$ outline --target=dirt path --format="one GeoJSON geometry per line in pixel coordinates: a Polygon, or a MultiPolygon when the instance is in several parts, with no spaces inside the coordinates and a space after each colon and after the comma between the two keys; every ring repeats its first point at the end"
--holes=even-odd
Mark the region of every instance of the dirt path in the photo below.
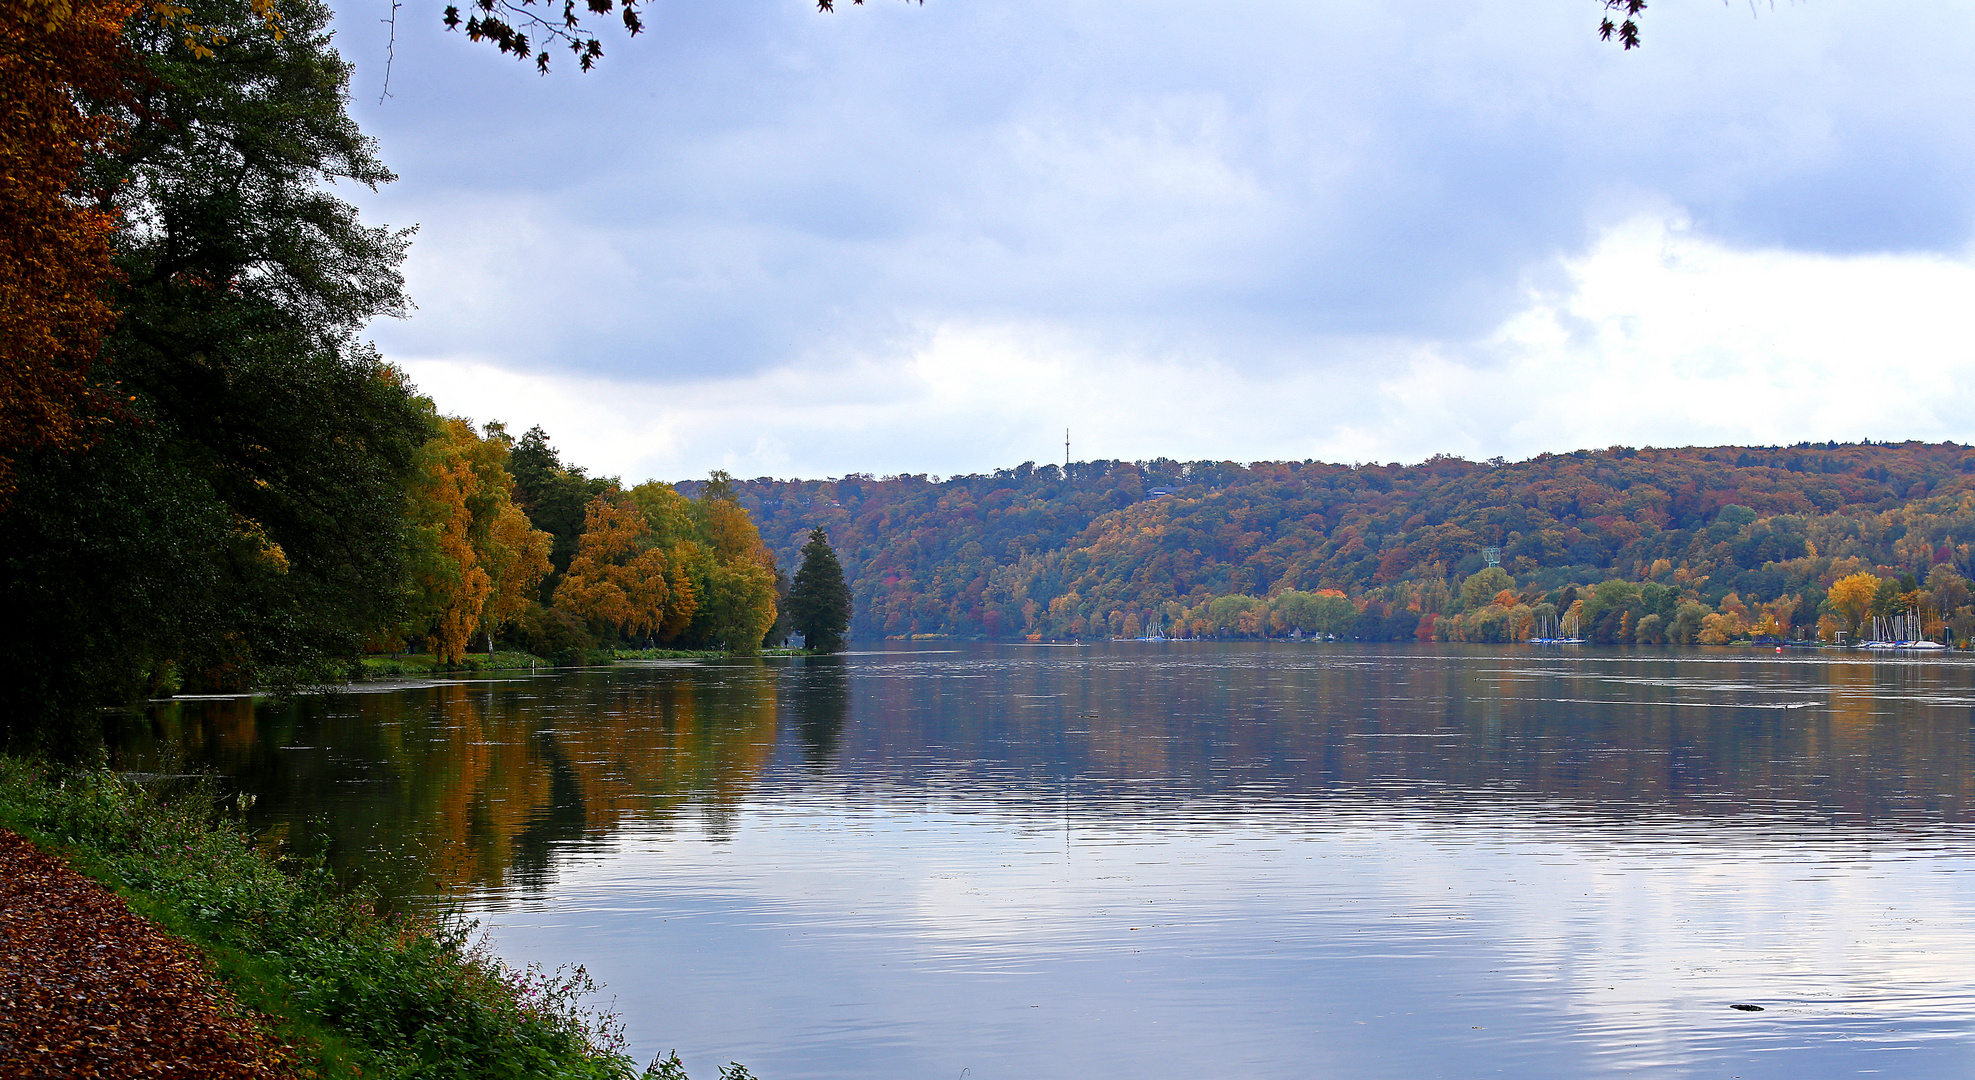
{"type": "Polygon", "coordinates": [[[114,893],[75,872],[10,831],[0,829],[0,1077],[79,1078],[167,1077],[284,1080],[295,1075],[286,1052],[242,1017],[195,951],[128,909],[114,893]]]}

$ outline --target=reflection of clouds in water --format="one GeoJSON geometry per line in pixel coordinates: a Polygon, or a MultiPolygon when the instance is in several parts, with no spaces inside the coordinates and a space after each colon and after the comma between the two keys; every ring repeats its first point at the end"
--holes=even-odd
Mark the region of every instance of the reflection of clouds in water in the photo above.
{"type": "MultiPolygon", "coordinates": [[[[607,858],[569,866],[550,895],[501,918],[503,942],[576,948],[561,926],[593,942],[635,932],[662,955],[675,934],[730,933],[775,952],[776,971],[724,966],[711,973],[724,993],[757,1003],[746,1024],[794,1022],[798,1001],[774,1001],[790,968],[831,973],[813,996],[863,1002],[830,1030],[846,1045],[927,1024],[909,1043],[951,1043],[1000,1024],[1033,1028],[1041,1056],[1015,1059],[1050,1073],[1084,1052],[1059,1045],[1064,1027],[1079,1030],[1097,1057],[1130,1058],[1127,1043],[1187,1032],[1248,1046],[1262,1076],[1308,1075],[1279,1068],[1361,1024],[1384,1024],[1387,1038],[1374,1056],[1344,1044],[1336,1076],[1469,1075],[1518,1065],[1539,1076],[1666,1070],[1709,1075],[1760,1053],[1809,1076],[1863,1059],[1828,1055],[1930,1042],[1964,1047],[1975,1018],[1975,943],[1960,931],[1973,911],[1953,872],[1975,869],[1967,845],[1937,837],[1890,851],[1866,836],[1807,854],[1803,839],[1760,828],[1699,838],[1653,826],[1576,843],[1539,820],[1229,824],[1144,827],[1074,813],[1057,819],[904,803],[878,806],[821,800],[748,806],[723,844],[675,833],[661,843],[625,835],[607,858]],[[1398,992],[1408,1014],[1459,1021],[1460,1056],[1384,1012],[1398,992]],[[1102,990],[1108,1009],[1059,999],[1062,984],[1102,990]],[[1734,1027],[1728,1004],[1762,1003],[1766,1024],[1734,1027]],[[1037,1000],[1081,1013],[1034,1018],[1037,1000]]],[[[674,1039],[656,1016],[631,1012],[633,1037],[674,1039]]],[[[1132,1075],[1189,1076],[1180,1050],[1132,1075]]],[[[592,965],[620,993],[637,975],[592,965]]],[[[1903,1061],[1915,1075],[1949,1075],[1932,1059],[1903,1061]]],[[[852,1075],[824,1064],[813,1075],[852,1075]]]]}
{"type": "Polygon", "coordinates": [[[1204,645],[1038,652],[994,647],[780,663],[625,668],[266,705],[235,701],[170,706],[184,746],[217,746],[244,776],[265,765],[269,812],[328,828],[373,868],[423,845],[403,878],[491,913],[511,958],[587,962],[622,996],[636,1037],[718,1050],[765,1075],[935,1075],[962,1050],[976,1075],[1415,1077],[1440,1073],[1581,1076],[1609,1072],[1801,1075],[1883,1065],[1850,1055],[1925,1033],[1936,1047],[1901,1051],[1904,1076],[1966,1075],[1971,947],[1955,939],[1968,914],[1953,885],[1971,865],[1957,823],[1975,803],[1975,750],[1965,718],[1925,704],[1968,694],[1966,667],[1602,654],[1561,663],[1509,661],[1502,650],[1388,652],[1204,645]],[[1733,999],[1767,1005],[1757,1021],[1722,1017],[1733,999]],[[1744,710],[1725,705],[1829,702],[1829,708],[1744,710]]]}
{"type": "MultiPolygon", "coordinates": [[[[1824,703],[1817,701],[1769,703],[1697,700],[1693,701],[1662,700],[1648,702],[1626,703],[1657,708],[1796,710],[1816,707],[1824,703]]],[[[1609,698],[1536,697],[1515,697],[1503,696],[1499,700],[1551,704],[1577,704],[1610,705],[1615,703],[1609,698]]]]}

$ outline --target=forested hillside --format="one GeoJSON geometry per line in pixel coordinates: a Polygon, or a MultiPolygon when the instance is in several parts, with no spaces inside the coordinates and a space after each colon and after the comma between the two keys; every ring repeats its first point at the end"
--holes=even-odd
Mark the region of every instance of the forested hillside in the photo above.
{"type": "Polygon", "coordinates": [[[1821,617],[1856,633],[1856,619],[1830,608],[1828,590],[1842,578],[1866,572],[1889,583],[1861,618],[1925,600],[1939,625],[1968,603],[1952,581],[1968,569],[1975,529],[1975,448],[1944,444],[1855,444],[1578,451],[1510,463],[1437,457],[1415,466],[1101,460],[948,478],[856,475],[825,481],[736,480],[733,489],[784,566],[812,528],[823,525],[843,558],[856,603],[852,636],[1089,637],[1148,632],[1266,633],[1293,630],[1298,620],[1271,599],[1342,592],[1352,605],[1346,633],[1364,637],[1517,635],[1516,627],[1550,615],[1612,616],[1604,636],[1619,641],[1671,630],[1684,605],[1691,641],[1703,616],[1716,615],[1713,637],[1780,631],[1779,636],[1813,633],[1821,617]],[[1496,546],[1509,595],[1461,595],[1496,546]],[[1579,589],[1611,580],[1602,600],[1580,606],[1579,589]],[[1479,630],[1491,605],[1505,625],[1479,630]]]}

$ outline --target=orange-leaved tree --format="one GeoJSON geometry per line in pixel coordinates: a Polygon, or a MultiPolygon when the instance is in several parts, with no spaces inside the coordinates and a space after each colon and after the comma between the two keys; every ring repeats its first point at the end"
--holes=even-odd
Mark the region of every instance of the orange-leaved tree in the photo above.
{"type": "Polygon", "coordinates": [[[484,439],[476,435],[468,422],[455,418],[447,419],[451,438],[462,447],[478,482],[467,504],[473,518],[468,537],[478,566],[488,575],[489,588],[478,615],[477,629],[491,654],[495,636],[517,620],[534,600],[538,587],[551,571],[551,535],[534,527],[515,499],[516,481],[507,468],[515,442],[501,423],[488,422],[484,439]]]}
{"type": "Polygon", "coordinates": [[[490,577],[480,565],[471,543],[473,515],[468,503],[479,493],[480,481],[469,458],[466,440],[472,438],[470,428],[463,439],[454,420],[439,420],[437,434],[422,447],[420,467],[408,499],[415,541],[411,583],[415,599],[412,617],[414,632],[423,631],[432,652],[444,663],[455,663],[461,658],[492,587],[490,577]]]}
{"type": "Polygon", "coordinates": [[[73,451],[89,445],[95,428],[119,415],[118,397],[94,384],[91,370],[115,315],[104,294],[114,275],[110,242],[118,217],[106,208],[109,196],[79,191],[85,161],[119,135],[119,125],[100,110],[127,97],[137,69],[121,35],[123,24],[139,7],[135,0],[12,0],[0,5],[0,510],[12,500],[17,458],[39,450],[73,451]]]}
{"type": "Polygon", "coordinates": [[[630,635],[652,635],[669,640],[690,624],[697,607],[697,598],[687,566],[697,550],[690,540],[669,548],[658,543],[648,518],[625,492],[613,488],[591,500],[586,509],[584,530],[569,569],[556,589],[552,605],[598,630],[630,635]]]}
{"type": "Polygon", "coordinates": [[[549,535],[533,528],[512,498],[514,481],[504,468],[510,441],[499,425],[489,425],[488,437],[481,438],[466,420],[435,417],[436,432],[421,451],[420,469],[408,495],[413,555],[410,585],[412,598],[410,623],[386,639],[400,639],[407,633],[424,635],[433,654],[446,663],[458,663],[474,634],[482,635],[491,652],[494,634],[521,614],[549,569],[549,535]]]}
{"type": "MultiPolygon", "coordinates": [[[[107,294],[118,277],[110,243],[120,224],[112,189],[84,190],[90,156],[116,148],[141,87],[156,87],[124,37],[127,21],[144,17],[180,35],[194,54],[208,59],[226,39],[217,30],[191,22],[189,9],[168,0],[8,0],[0,6],[0,512],[8,506],[16,489],[16,463],[22,455],[44,450],[74,452],[90,445],[103,426],[125,416],[129,397],[94,373],[105,338],[117,320],[107,294]]],[[[248,0],[256,16],[281,36],[273,0],[248,0]]]]}

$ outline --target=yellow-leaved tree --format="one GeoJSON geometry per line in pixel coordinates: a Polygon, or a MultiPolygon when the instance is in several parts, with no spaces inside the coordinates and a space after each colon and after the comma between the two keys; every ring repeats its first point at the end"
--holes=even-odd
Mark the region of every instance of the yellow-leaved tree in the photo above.
{"type": "Polygon", "coordinates": [[[522,510],[510,500],[504,502],[497,508],[487,526],[482,558],[490,579],[490,589],[480,615],[479,627],[491,652],[494,635],[518,619],[535,599],[536,591],[551,569],[549,555],[552,539],[549,534],[533,527],[522,510]]]}
{"type": "Polygon", "coordinates": [[[1827,593],[1827,600],[1832,610],[1844,619],[1847,628],[1855,638],[1860,627],[1868,616],[1881,581],[1876,575],[1869,572],[1859,572],[1843,578],[1833,583],[1827,593]]]}
{"type": "Polygon", "coordinates": [[[630,499],[643,511],[653,531],[654,541],[677,551],[696,588],[697,607],[685,637],[696,644],[753,653],[777,618],[776,563],[747,511],[735,500],[727,474],[716,471],[702,488],[698,499],[688,499],[669,485],[649,481],[629,491],[630,499]]]}
{"type": "Polygon", "coordinates": [[[735,500],[726,473],[715,471],[693,507],[710,561],[707,566],[701,614],[695,623],[702,639],[735,652],[755,652],[777,617],[776,568],[774,557],[763,541],[748,512],[735,500]]]}
{"type": "Polygon", "coordinates": [[[533,528],[512,498],[513,480],[504,468],[511,441],[499,424],[490,424],[484,439],[463,419],[434,417],[435,435],[422,447],[420,465],[407,499],[412,548],[408,623],[383,635],[385,645],[394,646],[407,637],[422,636],[435,656],[445,663],[458,663],[475,634],[481,635],[491,653],[495,633],[521,615],[539,582],[549,573],[549,535],[533,528]]]}
{"type": "Polygon", "coordinates": [[[515,442],[500,423],[487,423],[484,438],[476,438],[466,422],[452,419],[454,436],[463,443],[480,484],[469,505],[473,512],[470,540],[478,565],[488,575],[488,590],[478,616],[477,628],[491,654],[496,636],[520,617],[533,600],[542,581],[551,573],[551,535],[534,527],[521,507],[514,501],[515,481],[506,466],[515,442]]]}

